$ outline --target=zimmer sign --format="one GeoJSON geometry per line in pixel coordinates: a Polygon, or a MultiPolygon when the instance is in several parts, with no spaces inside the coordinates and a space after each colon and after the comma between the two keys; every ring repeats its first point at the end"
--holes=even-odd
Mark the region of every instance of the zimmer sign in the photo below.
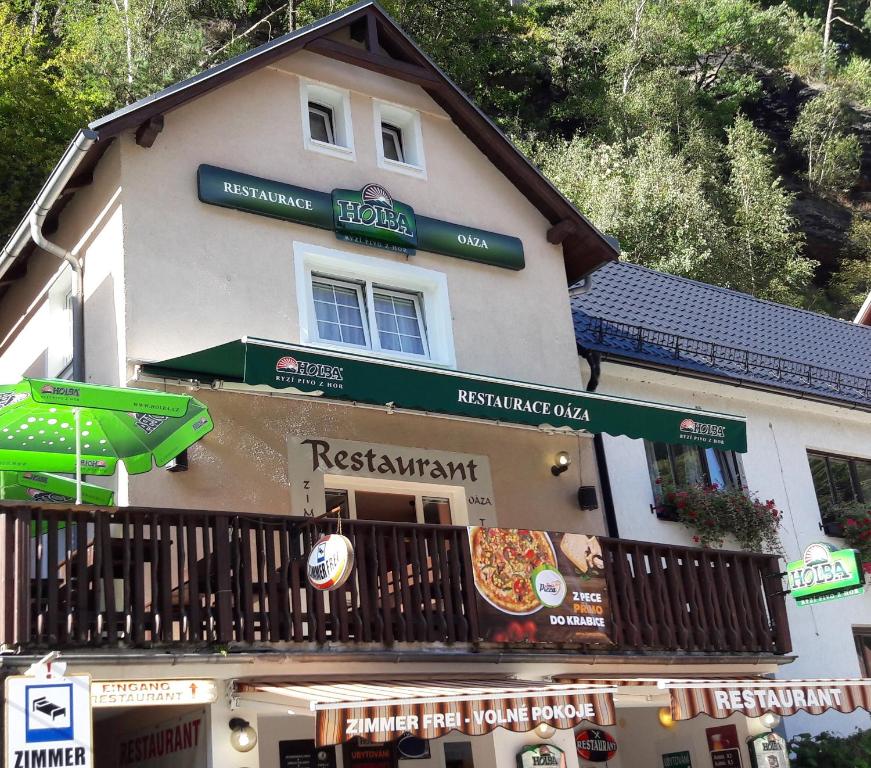
{"type": "Polygon", "coordinates": [[[787,568],[788,587],[792,596],[800,606],[863,593],[864,589],[863,582],[863,571],[856,550],[850,549],[835,550],[830,544],[814,543],[807,547],[801,559],[788,563],[787,568]]]}

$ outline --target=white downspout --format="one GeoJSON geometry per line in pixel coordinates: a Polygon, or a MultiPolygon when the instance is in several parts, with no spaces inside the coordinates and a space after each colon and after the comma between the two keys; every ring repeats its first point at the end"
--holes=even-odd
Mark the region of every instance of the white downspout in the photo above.
{"type": "Polygon", "coordinates": [[[78,132],[60,162],[40,192],[29,212],[28,217],[31,238],[38,247],[56,257],[66,261],[71,265],[74,277],[72,293],[73,349],[73,364],[72,379],[78,381],[85,381],[83,266],[80,260],[68,251],[47,239],[42,231],[45,220],[54,204],[73,175],[87,152],[97,139],[97,135],[90,130],[78,132]]]}

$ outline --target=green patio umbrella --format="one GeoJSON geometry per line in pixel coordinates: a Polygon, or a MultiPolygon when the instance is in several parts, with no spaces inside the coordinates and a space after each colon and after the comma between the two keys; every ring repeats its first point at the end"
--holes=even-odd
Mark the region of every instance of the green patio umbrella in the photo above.
{"type": "MultiPolygon", "coordinates": [[[[130,474],[149,472],[155,464],[161,467],[213,429],[213,423],[205,405],[190,396],[139,389],[103,386],[64,380],[42,379],[25,379],[17,384],[0,386],[0,470],[74,473],[80,487],[82,474],[112,475],[120,459],[130,474]]],[[[81,504],[82,496],[79,488],[76,501],[81,504]]]]}
{"type": "MultiPolygon", "coordinates": [[[[32,472],[0,471],[0,500],[34,501],[44,503],[68,503],[76,500],[77,490],[76,481],[70,478],[48,473],[32,472]]],[[[112,506],[114,502],[114,491],[89,483],[81,483],[81,499],[83,503],[99,506],[112,506]]]]}

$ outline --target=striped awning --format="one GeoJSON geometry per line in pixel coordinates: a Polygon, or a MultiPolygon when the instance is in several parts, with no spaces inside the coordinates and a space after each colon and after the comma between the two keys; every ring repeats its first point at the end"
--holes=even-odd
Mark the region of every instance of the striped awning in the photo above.
{"type": "Polygon", "coordinates": [[[688,720],[702,714],[718,719],[726,718],[736,713],[757,717],[769,712],[784,716],[792,715],[801,710],[811,714],[821,714],[829,709],[849,714],[859,708],[871,710],[871,679],[755,679],[751,680],[676,680],[660,681],[660,687],[670,692],[672,716],[674,720],[688,720]]]}
{"type": "Polygon", "coordinates": [[[542,723],[561,729],[572,728],[584,721],[604,726],[616,724],[612,688],[598,685],[499,678],[465,679],[374,679],[339,682],[334,680],[282,681],[268,680],[236,682],[236,693],[240,699],[302,704],[314,712],[316,717],[316,742],[318,746],[338,744],[358,736],[374,741],[389,741],[407,732],[425,739],[433,739],[456,730],[468,735],[484,735],[499,727],[518,732],[527,732],[542,723]]]}

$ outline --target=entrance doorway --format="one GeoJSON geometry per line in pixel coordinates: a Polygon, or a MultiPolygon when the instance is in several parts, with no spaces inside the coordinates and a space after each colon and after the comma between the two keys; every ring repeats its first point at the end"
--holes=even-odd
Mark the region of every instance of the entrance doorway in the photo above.
{"type": "Polygon", "coordinates": [[[457,486],[444,486],[326,475],[324,480],[327,516],[356,520],[369,520],[391,522],[399,524],[464,525],[468,523],[468,516],[464,488],[457,486]]]}

